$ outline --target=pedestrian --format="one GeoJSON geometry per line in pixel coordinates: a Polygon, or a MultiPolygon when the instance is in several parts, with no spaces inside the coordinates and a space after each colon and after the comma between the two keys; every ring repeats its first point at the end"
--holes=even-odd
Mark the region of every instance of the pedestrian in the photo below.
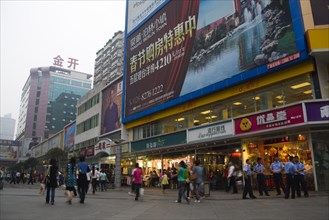
{"type": "Polygon", "coordinates": [[[49,166],[47,174],[45,177],[47,191],[46,189],[46,204],[49,204],[50,201],[52,206],[53,204],[54,206],[55,198],[55,190],[58,186],[58,180],[57,182],[58,172],[58,168],[56,160],[53,158],[51,158],[49,163],[50,167],[49,166]]]}
{"type": "Polygon", "coordinates": [[[259,156],[257,159],[257,162],[253,169],[253,170],[257,175],[257,183],[260,197],[261,196],[263,196],[263,192],[264,192],[266,196],[270,196],[267,190],[266,182],[265,181],[265,177],[264,173],[265,169],[264,165],[262,164],[262,160],[259,156]]]}
{"type": "Polygon", "coordinates": [[[301,186],[304,192],[304,197],[309,197],[305,179],[304,176],[305,167],[303,163],[301,162],[300,161],[298,156],[295,156],[295,164],[297,172],[296,173],[294,177],[295,177],[295,188],[297,193],[297,197],[301,197],[301,193],[300,186],[301,186]]]}
{"type": "Polygon", "coordinates": [[[74,196],[76,181],[76,161],[75,157],[71,157],[69,162],[66,167],[66,171],[64,175],[64,180],[66,187],[66,192],[67,200],[68,204],[72,204],[72,200],[74,196]]]}
{"type": "Polygon", "coordinates": [[[284,168],[285,169],[286,177],[286,184],[285,195],[285,199],[288,199],[290,194],[290,188],[291,190],[291,198],[294,199],[295,199],[295,189],[294,174],[295,174],[297,170],[295,165],[293,164],[294,158],[295,157],[291,156],[290,155],[288,163],[287,161],[284,168]]]}
{"type": "Polygon", "coordinates": [[[178,182],[178,199],[174,202],[179,203],[181,203],[182,196],[183,197],[189,205],[190,201],[187,197],[186,194],[186,180],[188,175],[187,174],[188,171],[187,171],[185,162],[184,161],[180,161],[178,170],[178,174],[177,178],[178,182]]]}
{"type": "Polygon", "coordinates": [[[79,159],[80,160],[77,166],[78,172],[78,191],[80,198],[80,203],[83,204],[85,200],[85,195],[87,184],[87,175],[86,175],[90,170],[88,165],[86,161],[85,160],[85,156],[81,155],[79,159]]]}
{"type": "Polygon", "coordinates": [[[281,195],[281,191],[280,189],[281,187],[283,192],[285,195],[285,187],[283,181],[282,174],[283,168],[284,170],[284,166],[281,161],[280,163],[278,156],[277,158],[276,156],[275,160],[270,166],[271,171],[273,174],[274,181],[277,193],[277,195],[281,195]]]}
{"type": "Polygon", "coordinates": [[[14,183],[15,185],[16,183],[16,177],[15,172],[11,172],[11,177],[10,184],[14,183]]]}
{"type": "Polygon", "coordinates": [[[200,193],[203,192],[202,186],[203,184],[203,170],[201,166],[200,167],[200,162],[199,160],[195,160],[194,163],[194,167],[193,165],[191,179],[193,183],[193,187],[195,194],[196,199],[195,200],[194,202],[196,203],[200,203],[200,199],[201,199],[200,193]]]}
{"type": "Polygon", "coordinates": [[[133,176],[133,180],[135,191],[135,200],[137,201],[140,195],[140,190],[142,183],[142,171],[140,167],[139,168],[139,163],[135,163],[135,168],[136,168],[132,174],[133,176]]]}
{"type": "Polygon", "coordinates": [[[187,172],[186,187],[186,195],[189,200],[190,198],[191,188],[191,184],[192,184],[190,179],[191,175],[191,166],[188,164],[190,163],[186,164],[187,166],[187,172]]]}
{"type": "Polygon", "coordinates": [[[235,171],[235,167],[232,162],[229,162],[228,167],[228,176],[227,174],[228,181],[228,188],[227,186],[226,192],[230,192],[229,191],[232,186],[233,190],[233,194],[234,194],[238,193],[236,183],[235,176],[236,172],[235,171]]]}
{"type": "Polygon", "coordinates": [[[91,178],[91,171],[89,167],[89,172],[86,173],[87,179],[86,193],[87,195],[90,186],[91,178]]]}
{"type": "Polygon", "coordinates": [[[248,192],[250,198],[252,199],[256,199],[256,198],[253,193],[251,183],[252,174],[250,164],[250,160],[248,159],[246,159],[246,164],[243,168],[243,172],[245,183],[243,191],[243,195],[242,198],[245,199],[249,199],[246,196],[248,192]]]}
{"type": "Polygon", "coordinates": [[[160,183],[162,187],[162,193],[165,194],[166,190],[169,186],[169,183],[166,169],[164,169],[163,172],[162,176],[160,178],[160,183]]]}
{"type": "Polygon", "coordinates": [[[34,183],[33,171],[31,168],[29,175],[28,182],[28,186],[29,184],[33,185],[34,183]]]}
{"type": "Polygon", "coordinates": [[[96,168],[95,166],[92,166],[91,176],[92,192],[94,195],[97,190],[97,180],[99,177],[99,172],[96,168]]]}
{"type": "Polygon", "coordinates": [[[99,178],[101,190],[102,191],[107,190],[106,188],[107,176],[104,170],[103,169],[100,171],[99,178]]]}

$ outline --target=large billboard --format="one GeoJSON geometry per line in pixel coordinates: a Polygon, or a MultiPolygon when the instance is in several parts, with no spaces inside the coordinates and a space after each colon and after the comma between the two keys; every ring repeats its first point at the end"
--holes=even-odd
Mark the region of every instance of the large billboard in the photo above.
{"type": "Polygon", "coordinates": [[[136,0],[132,1],[127,1],[127,31],[128,35],[132,30],[137,29],[139,24],[140,24],[146,19],[154,13],[161,5],[165,4],[165,2],[170,0],[136,0]]]}
{"type": "Polygon", "coordinates": [[[103,134],[111,132],[121,128],[121,122],[122,100],[122,80],[119,80],[107,87],[102,91],[102,103],[101,124],[101,134],[103,134]]]}
{"type": "Polygon", "coordinates": [[[124,76],[125,88],[123,122],[127,122],[164,109],[202,96],[253,78],[306,58],[307,54],[304,39],[304,34],[299,2],[294,0],[289,1],[269,0],[240,0],[212,1],[202,0],[186,1],[172,0],[160,9],[134,32],[126,36],[125,61],[125,72],[124,76]]]}

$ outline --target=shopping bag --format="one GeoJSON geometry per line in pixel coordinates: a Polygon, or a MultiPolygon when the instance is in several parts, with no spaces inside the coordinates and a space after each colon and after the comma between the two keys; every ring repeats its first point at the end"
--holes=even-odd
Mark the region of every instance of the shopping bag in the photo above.
{"type": "Polygon", "coordinates": [[[140,194],[139,192],[140,196],[144,196],[144,190],[145,192],[144,188],[140,188],[140,194]]]}

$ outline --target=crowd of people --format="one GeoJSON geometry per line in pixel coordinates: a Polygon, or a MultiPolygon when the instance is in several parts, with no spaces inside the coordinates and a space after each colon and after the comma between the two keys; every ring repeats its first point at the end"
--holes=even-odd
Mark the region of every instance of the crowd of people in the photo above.
{"type": "Polygon", "coordinates": [[[42,194],[42,188],[44,187],[46,191],[46,204],[50,204],[54,205],[55,201],[56,188],[60,187],[64,190],[67,197],[67,203],[72,204],[73,197],[79,196],[79,202],[83,205],[85,201],[86,195],[91,190],[93,195],[98,191],[107,191],[108,187],[107,185],[111,182],[111,172],[107,172],[103,169],[99,170],[99,168],[95,166],[90,166],[85,160],[85,156],[80,156],[78,164],[76,161],[76,157],[72,157],[67,164],[63,173],[59,172],[57,163],[55,159],[51,159],[48,168],[44,171],[43,177],[40,181],[41,185],[40,194],[42,194]],[[63,177],[61,178],[61,174],[63,177]]]}
{"type": "MultiPolygon", "coordinates": [[[[35,171],[30,171],[29,175],[23,175],[19,172],[13,172],[10,183],[19,184],[20,182],[30,184],[35,184],[37,180],[45,186],[46,198],[46,203],[54,205],[56,188],[60,187],[65,190],[67,198],[67,203],[71,204],[74,197],[79,196],[79,202],[83,204],[89,189],[94,194],[98,191],[107,191],[107,183],[111,182],[111,176],[108,172],[95,166],[91,166],[85,161],[85,157],[81,156],[77,164],[76,158],[72,157],[67,164],[64,171],[60,173],[57,163],[55,159],[51,159],[48,168],[37,176],[35,171]]],[[[210,189],[215,189],[212,187],[215,176],[211,170],[206,178],[204,175],[204,169],[200,164],[200,160],[195,160],[192,165],[181,160],[177,168],[165,169],[158,175],[157,171],[153,171],[148,175],[143,175],[143,171],[137,162],[131,174],[131,190],[130,195],[134,195],[136,202],[141,195],[141,188],[151,186],[156,187],[160,187],[165,195],[167,189],[178,189],[177,203],[184,201],[190,204],[191,198],[195,198],[194,202],[199,203],[204,195],[204,180],[208,180],[210,184],[210,189]]],[[[251,161],[247,158],[246,163],[242,169],[231,161],[228,164],[223,175],[226,179],[225,191],[228,192],[232,190],[233,195],[238,193],[238,185],[243,188],[242,199],[255,199],[256,197],[253,192],[252,182],[253,176],[256,176],[257,188],[260,196],[270,196],[269,192],[270,190],[266,184],[264,172],[265,168],[261,158],[257,158],[257,162],[251,166],[251,161]]],[[[299,160],[298,156],[291,156],[289,161],[284,164],[277,158],[271,163],[270,168],[274,180],[276,195],[284,194],[284,198],[290,198],[301,197],[301,189],[304,193],[304,197],[309,197],[304,175],[305,167],[303,163],[299,160]],[[285,184],[283,180],[283,174],[286,178],[285,184]]]]}

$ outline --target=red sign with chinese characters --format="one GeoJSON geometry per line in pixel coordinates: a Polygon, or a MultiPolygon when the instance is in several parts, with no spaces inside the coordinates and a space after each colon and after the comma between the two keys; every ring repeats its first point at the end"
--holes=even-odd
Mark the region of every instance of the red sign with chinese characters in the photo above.
{"type": "MultiPolygon", "coordinates": [[[[66,62],[69,64],[67,67],[68,68],[75,70],[77,64],[78,65],[79,65],[78,61],[80,60],[73,58],[68,57],[70,58],[67,59],[70,59],[66,62]]],[[[59,54],[58,56],[57,56],[53,58],[54,60],[54,61],[53,65],[61,67],[63,67],[64,58],[63,60],[59,54]]]]}
{"type": "Polygon", "coordinates": [[[284,108],[277,109],[262,113],[235,119],[234,118],[235,134],[241,134],[258,131],[287,126],[302,123],[304,122],[304,118],[303,114],[302,103],[297,105],[291,106],[284,108]]]}
{"type": "Polygon", "coordinates": [[[300,54],[298,51],[297,53],[290,55],[281,59],[275,61],[268,64],[267,63],[267,68],[270,69],[284,64],[289,62],[300,58],[300,54]]]}

